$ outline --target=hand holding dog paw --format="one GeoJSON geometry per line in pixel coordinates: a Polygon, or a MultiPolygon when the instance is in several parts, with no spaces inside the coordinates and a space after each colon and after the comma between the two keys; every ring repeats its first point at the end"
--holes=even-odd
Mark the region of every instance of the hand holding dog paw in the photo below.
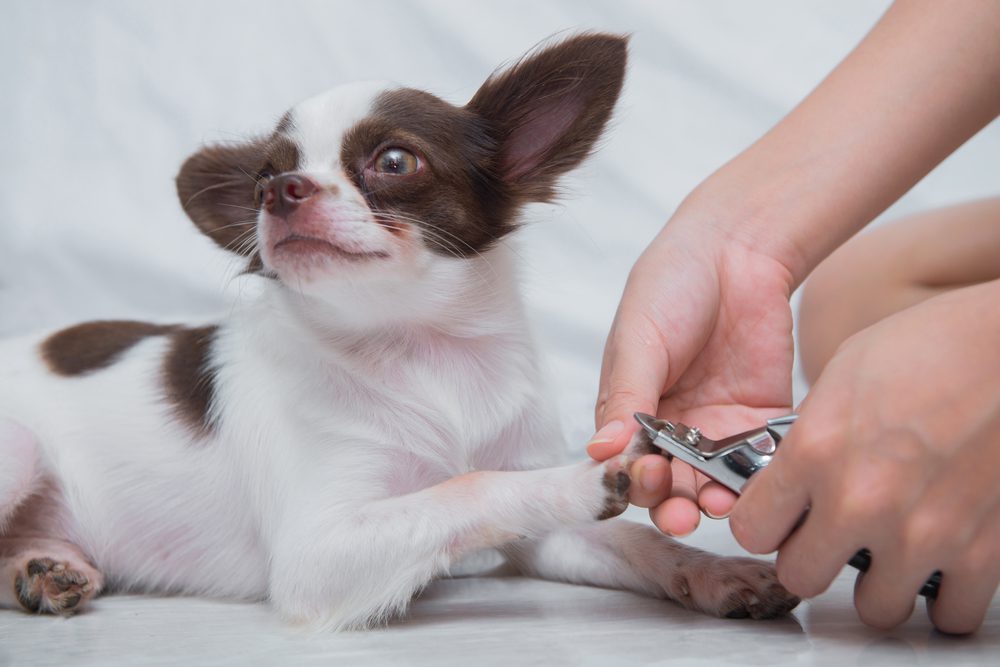
{"type": "Polygon", "coordinates": [[[872,554],[871,568],[857,579],[854,604],[865,623],[887,629],[909,618],[919,589],[933,572],[942,571],[939,597],[927,605],[934,626],[945,632],[966,633],[978,628],[1000,582],[1000,363],[997,344],[1000,339],[1000,282],[958,289],[897,313],[848,339],[829,362],[802,407],[799,420],[781,446],[781,455],[747,487],[732,515],[731,526],[739,542],[755,554],[778,550],[777,568],[781,584],[804,598],[823,592],[857,550],[868,547],[872,554]]]}
{"type": "MultiPolygon", "coordinates": [[[[632,415],[639,411],[701,427],[708,436],[726,435],[760,424],[763,418],[786,412],[791,401],[792,321],[788,300],[792,278],[781,263],[738,242],[718,237],[711,222],[679,212],[639,259],[631,273],[605,349],[596,419],[599,430],[587,448],[591,456],[600,461],[623,452],[637,427],[632,415]]],[[[701,511],[716,517],[728,515],[736,496],[679,461],[668,462],[660,455],[647,455],[630,462],[631,488],[629,493],[632,504],[651,508],[652,519],[662,531],[675,535],[688,534],[698,526],[701,511]]]]}

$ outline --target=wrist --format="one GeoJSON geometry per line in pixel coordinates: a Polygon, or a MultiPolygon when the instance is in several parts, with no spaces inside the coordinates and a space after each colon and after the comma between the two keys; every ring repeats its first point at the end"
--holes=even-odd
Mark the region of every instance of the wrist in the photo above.
{"type": "Polygon", "coordinates": [[[718,171],[697,187],[681,205],[681,210],[697,210],[702,223],[718,243],[760,256],[779,264],[788,274],[792,291],[815,266],[807,248],[799,240],[796,235],[800,214],[785,194],[795,189],[777,173],[771,177],[750,173],[740,162],[742,155],[718,171]]]}

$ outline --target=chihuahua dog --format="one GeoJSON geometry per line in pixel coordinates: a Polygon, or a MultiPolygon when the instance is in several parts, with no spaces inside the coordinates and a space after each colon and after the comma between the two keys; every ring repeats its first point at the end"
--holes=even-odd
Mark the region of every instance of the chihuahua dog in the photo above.
{"type": "Polygon", "coordinates": [[[778,584],[771,564],[751,559],[718,557],[678,544],[650,527],[610,518],[626,508],[629,479],[623,467],[649,445],[638,440],[620,460],[555,467],[564,447],[539,377],[509,248],[501,241],[514,230],[523,204],[553,199],[559,178],[589,155],[609,120],[624,81],[627,45],[619,36],[586,33],[537,51],[488,79],[464,107],[417,90],[367,83],[342,86],[292,107],[270,134],[241,144],[207,146],[185,161],[176,182],[182,206],[200,230],[225,249],[243,257],[256,292],[219,321],[194,325],[124,321],[93,321],[39,337],[5,340],[0,350],[0,605],[40,613],[72,614],[105,589],[267,600],[285,617],[333,629],[364,627],[402,613],[415,593],[469,554],[496,548],[525,575],[637,591],[717,616],[764,618],[786,613],[798,601],[778,584]]]}

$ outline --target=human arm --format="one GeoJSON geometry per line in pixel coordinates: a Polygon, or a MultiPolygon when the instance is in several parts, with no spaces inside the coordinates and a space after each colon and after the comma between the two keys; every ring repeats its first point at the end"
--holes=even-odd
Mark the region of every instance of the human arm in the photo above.
{"type": "MultiPolygon", "coordinates": [[[[975,0],[958,3],[906,0],[895,3],[859,46],[797,108],[757,142],[710,177],[685,200],[633,269],[606,346],[596,417],[598,427],[620,421],[626,428],[611,440],[590,445],[590,455],[603,460],[621,451],[634,428],[631,413],[642,410],[704,426],[709,435],[721,435],[787,408],[790,402],[791,320],[786,298],[821,259],[899,197],[925,174],[1000,112],[1000,4],[975,0]]],[[[676,463],[671,477],[659,457],[645,457],[632,466],[633,479],[657,482],[646,492],[639,483],[631,495],[636,504],[654,507],[653,519],[662,529],[679,535],[691,531],[698,522],[697,502],[717,517],[728,513],[735,497],[676,463]]]]}

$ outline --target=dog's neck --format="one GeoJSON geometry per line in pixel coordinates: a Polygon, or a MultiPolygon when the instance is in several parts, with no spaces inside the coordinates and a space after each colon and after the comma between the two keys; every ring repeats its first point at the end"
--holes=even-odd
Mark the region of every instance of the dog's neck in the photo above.
{"type": "Polygon", "coordinates": [[[250,300],[236,317],[251,319],[264,338],[314,354],[316,358],[361,364],[370,369],[413,361],[435,359],[445,363],[448,358],[461,359],[487,351],[494,354],[505,347],[523,354],[529,338],[511,250],[505,243],[475,258],[462,259],[470,279],[448,289],[435,288],[433,275],[423,282],[418,281],[388,298],[382,293],[378,302],[371,302],[362,290],[331,303],[298,293],[275,281],[266,281],[259,296],[250,300]]]}

